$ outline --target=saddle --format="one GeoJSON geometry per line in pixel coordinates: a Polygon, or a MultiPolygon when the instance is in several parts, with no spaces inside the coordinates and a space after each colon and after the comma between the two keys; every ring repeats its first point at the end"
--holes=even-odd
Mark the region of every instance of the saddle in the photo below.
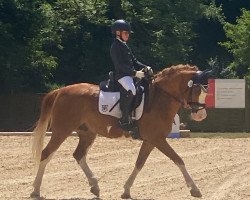
{"type": "Polygon", "coordinates": [[[99,86],[101,91],[106,92],[119,92],[119,87],[117,81],[115,80],[113,71],[110,71],[108,77],[109,75],[108,80],[100,82],[99,86]]]}
{"type": "MultiPolygon", "coordinates": [[[[111,71],[110,73],[109,71],[109,76],[108,80],[100,82],[99,87],[100,87],[99,100],[99,112],[106,115],[110,115],[121,119],[122,115],[119,104],[120,100],[120,89],[122,86],[116,81],[114,77],[114,73],[111,71]]],[[[136,90],[136,94],[133,101],[132,106],[132,110],[133,110],[132,114],[132,118],[136,120],[140,119],[142,115],[144,105],[145,89],[145,88],[141,82],[135,82],[136,90]]]]}

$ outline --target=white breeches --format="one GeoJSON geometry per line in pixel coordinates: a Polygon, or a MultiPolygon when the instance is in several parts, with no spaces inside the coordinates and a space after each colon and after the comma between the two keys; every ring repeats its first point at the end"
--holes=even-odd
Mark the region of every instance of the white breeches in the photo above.
{"type": "Polygon", "coordinates": [[[132,90],[131,91],[133,94],[134,95],[136,94],[136,90],[133,80],[133,78],[129,76],[126,76],[118,80],[118,81],[123,87],[126,91],[132,90]]]}

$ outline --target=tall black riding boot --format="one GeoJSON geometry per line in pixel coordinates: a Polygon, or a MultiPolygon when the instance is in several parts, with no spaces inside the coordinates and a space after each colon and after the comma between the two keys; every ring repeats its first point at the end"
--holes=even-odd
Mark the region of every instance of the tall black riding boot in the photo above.
{"type": "Polygon", "coordinates": [[[122,128],[126,131],[129,131],[132,127],[131,109],[131,105],[134,97],[131,91],[127,92],[127,91],[123,89],[120,94],[120,106],[122,113],[122,118],[120,120],[120,124],[122,128]]]}
{"type": "Polygon", "coordinates": [[[129,132],[134,139],[140,139],[139,130],[136,124],[133,122],[131,114],[132,112],[131,104],[132,104],[134,97],[134,96],[131,91],[126,92],[128,91],[123,90],[122,92],[121,90],[121,97],[120,106],[122,113],[122,117],[120,120],[120,124],[122,129],[129,132]]]}

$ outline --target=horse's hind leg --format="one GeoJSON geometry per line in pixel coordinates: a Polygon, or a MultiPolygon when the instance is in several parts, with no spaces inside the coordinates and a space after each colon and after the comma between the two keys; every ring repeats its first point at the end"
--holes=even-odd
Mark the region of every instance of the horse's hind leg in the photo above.
{"type": "Polygon", "coordinates": [[[49,142],[42,152],[41,156],[41,160],[39,164],[39,166],[35,180],[33,184],[34,189],[32,193],[31,192],[31,197],[39,197],[40,195],[40,189],[42,181],[42,180],[46,166],[51,159],[53,155],[55,152],[63,142],[71,133],[72,132],[68,132],[66,133],[60,132],[61,135],[60,136],[57,134],[59,133],[54,131],[49,142]]]}
{"type": "Polygon", "coordinates": [[[149,155],[153,149],[154,147],[146,142],[144,141],[142,144],[136,163],[136,164],[133,171],[126,182],[124,186],[124,193],[120,196],[124,199],[128,199],[131,198],[130,192],[130,188],[131,188],[137,175],[143,167],[149,155]]]}
{"type": "Polygon", "coordinates": [[[91,187],[90,191],[95,195],[98,197],[99,197],[100,191],[98,184],[98,182],[93,173],[87,164],[86,160],[86,156],[88,152],[89,149],[93,143],[97,135],[87,130],[80,130],[82,131],[78,131],[79,138],[79,142],[77,147],[74,153],[73,154],[74,157],[84,172],[88,180],[89,184],[91,187]]]}
{"type": "Polygon", "coordinates": [[[167,156],[178,166],[182,173],[186,182],[187,186],[192,188],[191,189],[190,192],[192,196],[196,197],[200,197],[202,196],[198,188],[195,184],[191,177],[187,171],[185,165],[183,161],[179,156],[172,148],[167,142],[164,137],[164,139],[160,140],[157,140],[159,141],[155,143],[155,147],[158,149],[167,156]]]}

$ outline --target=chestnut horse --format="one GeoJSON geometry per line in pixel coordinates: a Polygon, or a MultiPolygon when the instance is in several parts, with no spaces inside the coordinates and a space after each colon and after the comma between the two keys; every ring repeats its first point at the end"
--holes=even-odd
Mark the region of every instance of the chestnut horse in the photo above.
{"type": "MultiPolygon", "coordinates": [[[[33,184],[34,188],[31,197],[40,197],[40,188],[45,168],[48,163],[58,148],[73,131],[77,131],[79,138],[79,142],[73,154],[74,157],[84,172],[87,178],[93,194],[99,197],[100,191],[97,179],[89,167],[86,161],[86,156],[88,151],[98,134],[105,137],[112,138],[118,138],[123,136],[130,137],[129,133],[122,130],[119,126],[118,118],[101,114],[98,109],[98,104],[99,86],[87,83],[80,83],[52,91],[45,96],[42,102],[40,117],[34,130],[33,145],[32,151],[37,163],[38,171],[33,184]],[[46,147],[43,150],[43,143],[46,132],[51,127],[52,135],[46,147]]],[[[184,65],[177,65],[164,69],[155,75],[149,90],[149,100],[150,98],[149,108],[137,122],[140,132],[142,143],[136,163],[133,171],[124,185],[124,192],[121,197],[124,198],[131,198],[130,194],[130,190],[137,175],[144,165],[146,160],[153,149],[155,147],[172,160],[179,168],[185,179],[187,186],[191,188],[191,195],[195,197],[200,197],[201,193],[194,182],[186,169],[184,162],[179,156],[171,147],[166,140],[166,137],[171,130],[174,117],[181,106],[192,109],[191,117],[195,120],[200,121],[206,117],[206,111],[203,102],[199,102],[199,98],[203,88],[202,83],[208,79],[204,80],[203,72],[199,71],[196,66],[184,65]]]]}

